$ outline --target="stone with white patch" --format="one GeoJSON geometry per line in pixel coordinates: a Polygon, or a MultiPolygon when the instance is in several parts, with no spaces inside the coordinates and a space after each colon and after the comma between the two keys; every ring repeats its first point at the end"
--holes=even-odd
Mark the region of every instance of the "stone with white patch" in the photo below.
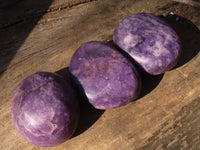
{"type": "Polygon", "coordinates": [[[135,61],[148,73],[154,75],[161,74],[170,69],[176,64],[180,55],[180,41],[178,36],[176,33],[165,21],[158,17],[148,13],[139,13],[126,18],[118,24],[114,31],[113,38],[114,43],[118,45],[122,49],[128,53],[133,59],[135,61]]]}

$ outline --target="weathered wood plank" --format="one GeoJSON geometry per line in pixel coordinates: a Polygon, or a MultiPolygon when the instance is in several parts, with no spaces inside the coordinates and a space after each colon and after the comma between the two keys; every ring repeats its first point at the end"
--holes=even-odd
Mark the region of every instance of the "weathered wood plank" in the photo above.
{"type": "MultiPolygon", "coordinates": [[[[88,150],[99,149],[107,150],[114,149],[179,149],[200,149],[200,142],[198,141],[200,129],[199,127],[200,121],[198,117],[200,110],[198,105],[200,97],[200,71],[199,67],[200,63],[200,34],[198,28],[200,28],[200,9],[167,0],[139,0],[123,0],[125,1],[115,0],[80,1],[74,0],[57,0],[49,2],[44,9],[40,4],[42,11],[37,9],[28,14],[24,15],[29,18],[17,23],[12,23],[12,26],[7,26],[0,29],[0,70],[1,74],[0,79],[0,145],[0,149],[71,149],[76,150],[84,149],[88,150]],[[180,16],[177,21],[177,16],[170,16],[165,18],[175,29],[181,38],[183,50],[179,63],[175,68],[161,76],[152,77],[152,76],[143,75],[143,86],[142,93],[139,99],[123,107],[106,111],[102,114],[84,106],[85,115],[81,120],[83,127],[79,126],[79,130],[81,134],[77,133],[75,137],[62,144],[52,148],[39,148],[30,144],[25,141],[18,135],[11,122],[10,109],[12,93],[17,84],[27,76],[37,71],[49,71],[54,72],[65,69],[69,64],[70,59],[74,52],[82,43],[92,40],[97,40],[107,42],[112,40],[112,34],[115,26],[124,18],[138,12],[150,12],[159,15],[172,12],[180,16]],[[39,15],[34,16],[35,12],[46,12],[39,15]],[[93,123],[88,119],[92,115],[93,123]],[[85,123],[84,120],[88,114],[85,123]],[[94,116],[96,112],[98,116],[94,116]],[[86,121],[90,122],[87,125],[86,121]]],[[[36,2],[34,6],[39,6],[36,2]]]]}
{"type": "Polygon", "coordinates": [[[23,21],[25,20],[29,20],[38,17],[36,18],[43,16],[44,13],[55,11],[59,11],[63,9],[70,8],[74,6],[75,6],[93,1],[96,1],[94,0],[47,0],[43,1],[35,0],[36,1],[28,0],[25,1],[21,0],[13,0],[14,3],[10,2],[13,5],[8,5],[11,7],[8,7],[0,9],[0,17],[1,19],[0,24],[0,28],[4,28],[8,26],[10,26],[23,21]]]}

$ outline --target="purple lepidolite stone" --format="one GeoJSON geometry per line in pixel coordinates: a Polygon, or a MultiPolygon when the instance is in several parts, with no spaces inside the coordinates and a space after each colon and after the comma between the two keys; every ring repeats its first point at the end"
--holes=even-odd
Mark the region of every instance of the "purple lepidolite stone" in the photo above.
{"type": "Polygon", "coordinates": [[[179,38],[175,31],[163,20],[157,17],[152,14],[146,13],[140,13],[131,16],[125,19],[118,24],[114,31],[113,38],[114,43],[118,45],[122,49],[128,53],[146,72],[150,74],[155,75],[161,74],[170,69],[177,63],[180,53],[180,43],[179,38]]]}
{"type": "Polygon", "coordinates": [[[92,41],[93,42],[88,42],[79,47],[72,57],[70,64],[70,71],[74,77],[78,80],[81,85],[84,92],[89,101],[95,108],[100,109],[108,109],[122,106],[126,104],[134,99],[138,96],[140,88],[140,80],[137,72],[135,68],[121,53],[102,42],[92,41]]]}
{"type": "Polygon", "coordinates": [[[39,72],[30,76],[21,82],[17,87],[14,92],[12,103],[12,118],[14,126],[21,136],[29,142],[35,145],[40,146],[54,146],[59,144],[65,141],[72,136],[76,128],[79,117],[79,111],[78,100],[76,96],[75,92],[69,84],[63,79],[59,76],[52,73],[44,72],[39,72]]]}

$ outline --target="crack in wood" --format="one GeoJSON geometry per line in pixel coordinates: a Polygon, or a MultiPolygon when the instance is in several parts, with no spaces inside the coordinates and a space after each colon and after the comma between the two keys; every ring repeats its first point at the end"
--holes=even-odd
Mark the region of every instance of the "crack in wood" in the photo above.
{"type": "Polygon", "coordinates": [[[79,2],[77,3],[72,4],[68,3],[66,5],[52,8],[48,9],[47,12],[61,11],[62,10],[73,7],[83,4],[90,3],[88,2],[98,1],[96,0],[85,0],[83,1],[79,0],[79,2]]]}

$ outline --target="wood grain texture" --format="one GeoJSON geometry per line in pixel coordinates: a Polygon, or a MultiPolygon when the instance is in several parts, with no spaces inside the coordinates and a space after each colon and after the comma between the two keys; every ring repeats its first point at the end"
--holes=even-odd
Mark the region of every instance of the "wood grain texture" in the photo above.
{"type": "MultiPolygon", "coordinates": [[[[22,5],[19,2],[19,7],[26,7],[25,11],[20,11],[15,15],[0,22],[0,118],[0,149],[5,150],[38,150],[42,149],[79,150],[143,150],[143,149],[154,150],[170,149],[195,150],[200,149],[200,144],[199,140],[200,132],[200,121],[199,117],[200,111],[200,49],[200,9],[168,0],[97,0],[93,1],[87,0],[51,0],[40,3],[35,1],[30,4],[22,5]],[[40,71],[44,71],[57,72],[67,76],[65,72],[67,67],[73,54],[78,47],[85,42],[93,40],[103,41],[109,43],[112,39],[112,34],[115,27],[123,18],[139,12],[148,12],[160,15],[167,13],[177,15],[169,15],[163,18],[177,31],[181,39],[182,45],[182,54],[180,60],[175,68],[160,76],[150,76],[142,74],[143,83],[142,92],[139,98],[135,101],[127,105],[122,107],[101,112],[94,110],[83,104],[83,114],[78,131],[74,137],[60,145],[50,148],[41,148],[30,144],[21,138],[12,125],[10,110],[12,94],[14,89],[20,81],[35,72],[40,71]]],[[[17,6],[14,8],[10,8],[9,12],[4,11],[4,14],[14,14],[13,10],[18,9],[17,6]]],[[[7,18],[1,12],[0,18],[7,18]]]]}

